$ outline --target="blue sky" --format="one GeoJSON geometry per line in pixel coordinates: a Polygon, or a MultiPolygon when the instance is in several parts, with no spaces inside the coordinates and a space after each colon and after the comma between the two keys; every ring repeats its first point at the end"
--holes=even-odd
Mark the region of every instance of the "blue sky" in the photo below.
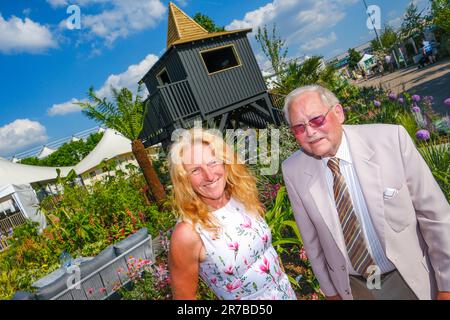
{"type": "MultiPolygon", "coordinates": [[[[92,85],[100,96],[110,97],[109,86],[136,88],[138,81],[165,50],[167,27],[168,1],[155,0],[0,0],[0,156],[5,157],[96,126],[95,122],[86,118],[72,102],[85,99],[88,88],[92,85]],[[67,29],[66,21],[71,16],[66,11],[71,4],[77,4],[81,13],[81,29],[67,29]]],[[[175,4],[192,17],[197,11],[208,15],[218,24],[230,29],[251,27],[255,31],[259,26],[276,24],[278,32],[287,42],[289,57],[317,54],[328,58],[371,39],[375,36],[366,26],[367,17],[362,0],[226,0],[174,0],[175,4]]],[[[368,5],[378,5],[381,10],[381,21],[398,27],[409,0],[366,0],[368,5]]],[[[251,32],[249,38],[262,70],[267,68],[267,62],[251,32]]],[[[417,0],[419,8],[427,6],[428,0],[417,0]]]]}

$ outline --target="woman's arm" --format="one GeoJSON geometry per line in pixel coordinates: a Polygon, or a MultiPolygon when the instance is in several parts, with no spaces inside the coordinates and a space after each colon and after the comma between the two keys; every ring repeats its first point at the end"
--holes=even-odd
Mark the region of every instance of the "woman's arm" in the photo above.
{"type": "Polygon", "coordinates": [[[200,236],[196,233],[191,224],[184,222],[180,222],[176,226],[171,238],[169,254],[169,268],[171,276],[171,286],[174,300],[195,300],[198,284],[199,259],[202,246],[202,242],[200,236]]]}

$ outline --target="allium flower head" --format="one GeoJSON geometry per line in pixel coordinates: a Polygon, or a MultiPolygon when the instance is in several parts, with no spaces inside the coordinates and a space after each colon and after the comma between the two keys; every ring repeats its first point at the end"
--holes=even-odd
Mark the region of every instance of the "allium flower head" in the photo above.
{"type": "Polygon", "coordinates": [[[416,105],[412,107],[411,110],[412,112],[416,113],[420,113],[421,111],[421,109],[416,105]]]}
{"type": "Polygon", "coordinates": [[[416,132],[416,138],[419,140],[425,141],[430,139],[430,135],[429,131],[425,129],[421,129],[416,132]]]}
{"type": "Polygon", "coordinates": [[[414,95],[410,98],[415,102],[419,102],[421,99],[419,95],[414,95]]]}
{"type": "Polygon", "coordinates": [[[398,99],[397,98],[397,94],[393,92],[392,92],[388,94],[389,99],[394,100],[398,99]]]}

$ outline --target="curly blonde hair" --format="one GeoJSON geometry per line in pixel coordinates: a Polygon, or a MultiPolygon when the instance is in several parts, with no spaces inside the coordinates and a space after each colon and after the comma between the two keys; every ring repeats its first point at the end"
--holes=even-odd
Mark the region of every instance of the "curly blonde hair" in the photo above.
{"type": "Polygon", "coordinates": [[[201,199],[193,189],[188,177],[188,174],[183,165],[182,160],[183,154],[188,147],[200,142],[210,147],[214,156],[223,163],[225,169],[225,173],[224,177],[226,181],[225,192],[230,196],[240,201],[245,207],[248,212],[253,215],[263,217],[265,212],[264,208],[258,198],[258,191],[256,185],[256,180],[247,167],[234,151],[231,146],[226,143],[220,135],[212,133],[211,130],[206,130],[199,128],[195,128],[185,131],[181,138],[172,144],[169,155],[169,167],[171,179],[173,184],[174,204],[178,214],[181,219],[191,221],[194,225],[198,224],[206,230],[211,231],[217,234],[221,228],[210,213],[211,209],[201,199]]]}

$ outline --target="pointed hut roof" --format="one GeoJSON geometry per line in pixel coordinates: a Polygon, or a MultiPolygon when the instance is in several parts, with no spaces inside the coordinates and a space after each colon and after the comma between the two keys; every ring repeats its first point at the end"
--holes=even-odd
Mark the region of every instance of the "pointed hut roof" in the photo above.
{"type": "Polygon", "coordinates": [[[244,31],[251,31],[251,29],[245,29],[229,31],[218,32],[214,32],[210,33],[191,18],[174,4],[170,1],[169,6],[168,31],[167,34],[167,50],[174,45],[188,42],[210,38],[218,36],[232,34],[244,31]]]}

